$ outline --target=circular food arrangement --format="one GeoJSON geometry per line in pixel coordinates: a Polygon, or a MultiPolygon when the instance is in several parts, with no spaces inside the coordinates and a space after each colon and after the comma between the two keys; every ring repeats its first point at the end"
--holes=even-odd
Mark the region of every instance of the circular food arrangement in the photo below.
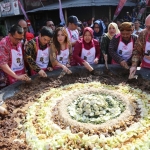
{"type": "Polygon", "coordinates": [[[68,112],[73,119],[79,121],[79,122],[96,124],[100,124],[106,121],[116,117],[122,112],[123,112],[125,108],[124,107],[126,106],[121,103],[123,101],[118,100],[117,97],[113,97],[109,95],[112,95],[106,91],[107,95],[103,94],[101,94],[102,90],[100,89],[96,94],[94,89],[94,91],[91,91],[91,90],[85,93],[79,94],[82,95],[78,97],[77,100],[76,100],[68,106],[68,112]]]}
{"type": "Polygon", "coordinates": [[[13,96],[9,98],[5,102],[9,112],[8,116],[1,116],[0,127],[1,125],[0,134],[1,137],[0,142],[0,149],[17,149],[50,150],[132,150],[136,149],[142,150],[146,150],[150,148],[150,95],[148,92],[150,87],[146,87],[144,92],[141,81],[149,83],[149,81],[145,81],[142,79],[136,82],[129,84],[122,78],[113,81],[113,76],[102,76],[97,77],[89,75],[84,76],[72,75],[68,75],[60,79],[51,77],[46,79],[39,78],[35,79],[34,83],[25,83],[20,87],[20,91],[13,96]],[[141,88],[137,88],[138,85],[141,88]]]}

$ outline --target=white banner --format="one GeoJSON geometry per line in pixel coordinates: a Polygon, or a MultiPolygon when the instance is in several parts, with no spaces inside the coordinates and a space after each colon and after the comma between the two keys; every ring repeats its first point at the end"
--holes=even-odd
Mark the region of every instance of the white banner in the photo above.
{"type": "Polygon", "coordinates": [[[0,7],[1,17],[10,16],[15,15],[19,15],[20,13],[18,4],[18,0],[10,0],[7,2],[0,2],[0,7]]]}

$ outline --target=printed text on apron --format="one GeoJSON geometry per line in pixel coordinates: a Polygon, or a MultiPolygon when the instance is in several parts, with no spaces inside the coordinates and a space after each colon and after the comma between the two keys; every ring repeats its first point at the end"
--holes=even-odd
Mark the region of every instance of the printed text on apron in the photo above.
{"type": "MultiPolygon", "coordinates": [[[[47,46],[47,48],[43,50],[42,51],[39,47],[38,37],[36,37],[36,44],[37,50],[36,63],[41,69],[46,70],[48,66],[49,60],[49,54],[50,56],[49,50],[49,46],[47,46]]],[[[31,74],[33,75],[37,74],[35,71],[31,70],[31,74]]]]}
{"type": "MultiPolygon", "coordinates": [[[[10,62],[9,65],[12,71],[14,71],[17,75],[21,75],[25,73],[24,62],[23,58],[23,54],[22,49],[20,44],[19,46],[18,44],[17,49],[18,50],[12,49],[11,50],[10,56],[11,54],[10,58],[10,62]]],[[[8,75],[9,84],[11,84],[17,81],[16,79],[8,75]]]]}
{"type": "Polygon", "coordinates": [[[95,58],[96,52],[93,40],[92,39],[92,43],[93,47],[92,48],[88,50],[84,48],[83,40],[82,43],[82,47],[81,58],[85,60],[90,64],[94,64],[94,60],[95,58]]]}
{"type": "MultiPolygon", "coordinates": [[[[148,39],[150,35],[147,35],[146,40],[145,50],[145,54],[148,56],[150,56],[150,41],[149,43],[148,39]]],[[[142,64],[141,62],[141,67],[150,68],[150,60],[146,59],[148,58],[143,57],[142,64]]]]}
{"type": "MultiPolygon", "coordinates": [[[[117,54],[121,57],[126,61],[131,57],[133,49],[133,40],[131,36],[131,40],[126,46],[122,40],[122,38],[120,35],[119,46],[118,44],[117,54]]],[[[113,60],[112,60],[112,64],[118,64],[113,60]]]]}

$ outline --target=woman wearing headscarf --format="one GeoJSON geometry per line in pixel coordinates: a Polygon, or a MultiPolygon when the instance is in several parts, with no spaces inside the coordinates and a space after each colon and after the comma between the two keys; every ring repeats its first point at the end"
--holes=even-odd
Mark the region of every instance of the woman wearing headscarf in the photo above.
{"type": "Polygon", "coordinates": [[[94,72],[94,70],[92,66],[90,65],[94,64],[98,64],[99,59],[100,55],[100,49],[99,42],[93,38],[93,31],[90,27],[86,27],[83,32],[83,38],[79,39],[76,43],[74,48],[73,57],[78,64],[83,65],[84,65],[86,69],[88,69],[91,73],[92,75],[94,72]]]}
{"type": "Polygon", "coordinates": [[[125,22],[121,24],[120,29],[120,34],[115,35],[110,42],[109,47],[109,54],[112,58],[112,64],[116,64],[116,63],[121,65],[123,67],[127,69],[129,69],[129,67],[128,65],[132,64],[131,63],[131,59],[133,48],[133,46],[137,38],[136,36],[132,35],[133,29],[132,24],[129,22],[125,22]]]}
{"type": "Polygon", "coordinates": [[[100,42],[98,43],[101,43],[101,38],[105,31],[106,27],[103,21],[101,20],[96,20],[92,26],[94,33],[93,31],[94,39],[96,39],[100,42]]]}
{"type": "MultiPolygon", "coordinates": [[[[93,28],[94,34],[93,32],[94,38],[95,39],[99,42],[100,45],[101,43],[101,39],[103,34],[105,33],[106,27],[103,21],[99,19],[100,20],[96,20],[91,27],[93,28]]],[[[103,59],[102,54],[101,52],[101,56],[99,60],[99,63],[103,63],[103,59]]]]}
{"type": "Polygon", "coordinates": [[[112,59],[108,52],[110,40],[112,39],[115,34],[119,34],[120,32],[116,23],[113,22],[109,24],[108,27],[108,31],[106,34],[105,32],[102,38],[101,46],[101,50],[105,61],[107,61],[108,64],[111,64],[112,59]]]}

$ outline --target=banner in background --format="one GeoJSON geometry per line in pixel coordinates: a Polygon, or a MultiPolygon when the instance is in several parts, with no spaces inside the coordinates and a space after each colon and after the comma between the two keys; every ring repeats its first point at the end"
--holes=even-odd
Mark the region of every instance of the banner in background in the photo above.
{"type": "MultiPolygon", "coordinates": [[[[26,20],[30,20],[29,19],[20,1],[21,0],[18,0],[19,5],[21,10],[22,10],[22,12],[24,15],[26,20]]],[[[29,27],[29,31],[34,34],[34,31],[31,24],[29,27]]]]}
{"type": "Polygon", "coordinates": [[[65,21],[62,9],[61,0],[59,0],[59,16],[62,24],[65,24],[65,21]]]}
{"type": "Polygon", "coordinates": [[[127,0],[120,0],[114,15],[113,20],[115,20],[121,11],[124,6],[124,4],[125,4],[127,0]]]}
{"type": "Polygon", "coordinates": [[[146,9],[147,4],[148,6],[149,0],[146,0],[146,4],[144,8],[141,8],[138,14],[137,19],[139,19],[140,20],[142,16],[146,9]]]}
{"type": "Polygon", "coordinates": [[[3,2],[5,1],[1,2],[0,3],[0,10],[1,14],[0,12],[1,16],[0,17],[4,17],[8,16],[19,15],[20,13],[19,9],[18,2],[17,0],[10,0],[12,1],[3,2]]]}

